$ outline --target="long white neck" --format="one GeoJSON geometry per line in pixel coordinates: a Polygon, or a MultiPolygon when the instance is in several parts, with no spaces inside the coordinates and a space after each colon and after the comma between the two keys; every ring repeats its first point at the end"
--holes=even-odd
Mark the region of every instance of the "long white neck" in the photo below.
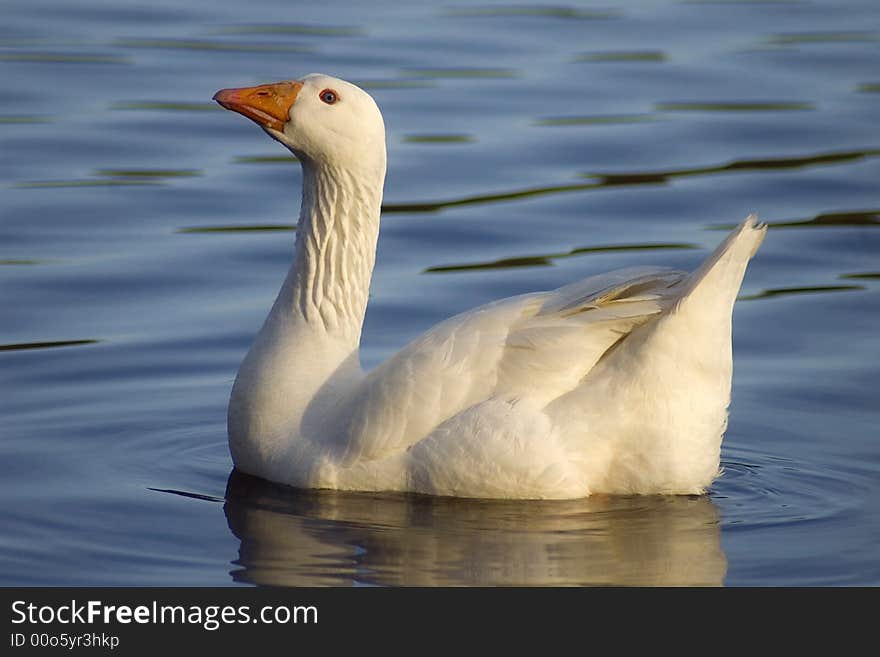
{"type": "Polygon", "coordinates": [[[374,265],[379,226],[384,168],[379,171],[353,171],[304,161],[302,206],[297,231],[294,261],[271,314],[281,314],[354,349],[358,346],[368,299],[370,281],[374,265]]]}
{"type": "Polygon", "coordinates": [[[385,167],[384,151],[374,167],[340,168],[303,160],[303,189],[301,213],[297,231],[294,261],[269,314],[239,370],[230,399],[228,423],[230,445],[236,466],[247,472],[272,479],[276,468],[289,467],[290,451],[300,440],[308,440],[312,418],[320,427],[322,415],[332,412],[332,405],[361,375],[358,353],[361,330],[366,309],[378,235],[385,167]]]}

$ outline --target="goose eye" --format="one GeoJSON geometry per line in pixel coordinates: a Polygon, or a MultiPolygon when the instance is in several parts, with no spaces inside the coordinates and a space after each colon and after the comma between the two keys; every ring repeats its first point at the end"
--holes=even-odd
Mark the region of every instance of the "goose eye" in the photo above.
{"type": "Polygon", "coordinates": [[[336,92],[330,89],[326,89],[321,92],[319,96],[322,101],[327,104],[331,105],[337,102],[338,96],[336,92]]]}

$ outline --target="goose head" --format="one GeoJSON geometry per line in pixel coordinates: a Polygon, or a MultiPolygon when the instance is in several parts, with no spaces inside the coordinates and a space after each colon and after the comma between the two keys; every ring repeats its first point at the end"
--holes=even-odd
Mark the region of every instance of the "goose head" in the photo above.
{"type": "Polygon", "coordinates": [[[321,74],[310,74],[298,79],[260,85],[254,87],[222,89],[212,98],[225,108],[239,113],[261,126],[268,135],[288,148],[305,164],[323,165],[341,169],[362,168],[380,168],[383,175],[385,167],[385,131],[381,112],[371,96],[355,85],[340,79],[321,74]]]}

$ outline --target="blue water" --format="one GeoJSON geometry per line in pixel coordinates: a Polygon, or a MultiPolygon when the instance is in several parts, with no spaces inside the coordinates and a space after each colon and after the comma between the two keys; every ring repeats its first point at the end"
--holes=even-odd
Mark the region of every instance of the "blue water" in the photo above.
{"type": "Polygon", "coordinates": [[[635,584],[880,585],[880,343],[880,6],[873,0],[762,2],[676,2],[669,0],[557,4],[223,1],[5,0],[0,23],[0,495],[0,585],[456,584],[635,584]],[[492,502],[297,491],[234,475],[226,446],[225,405],[234,374],[288,267],[298,206],[299,169],[261,130],[209,101],[216,89],[297,77],[313,70],[343,77],[369,88],[383,110],[388,130],[389,170],[377,265],[363,340],[365,366],[372,366],[436,321],[494,298],[553,287],[608,269],[644,263],[692,269],[745,214],[757,211],[772,227],[749,271],[734,316],[735,369],[730,421],[722,452],[724,474],[705,498],[596,498],[567,502],[492,502]]]}

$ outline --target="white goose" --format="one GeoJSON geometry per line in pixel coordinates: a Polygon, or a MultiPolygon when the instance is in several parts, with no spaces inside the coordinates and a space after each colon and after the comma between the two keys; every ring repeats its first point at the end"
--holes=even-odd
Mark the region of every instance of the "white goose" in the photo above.
{"type": "Polygon", "coordinates": [[[720,446],[726,425],[732,373],[731,314],[747,264],[767,232],[751,215],[691,274],[663,268],[626,269],[588,278],[549,292],[528,294],[494,302],[441,322],[368,374],[360,368],[359,345],[375,256],[386,163],[383,116],[370,95],[348,82],[316,73],[297,80],[218,92],[213,98],[223,106],[248,117],[296,155],[303,165],[303,189],[294,260],[273,307],[236,375],[228,410],[228,442],[238,470],[295,487],[371,491],[407,491],[439,495],[492,498],[576,498],[593,494],[696,494],[704,492],[719,472],[720,446]]]}

